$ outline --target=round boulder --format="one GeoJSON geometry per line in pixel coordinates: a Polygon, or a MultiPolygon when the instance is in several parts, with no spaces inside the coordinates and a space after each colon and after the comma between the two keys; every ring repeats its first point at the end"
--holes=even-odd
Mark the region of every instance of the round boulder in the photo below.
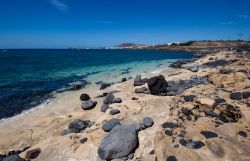
{"type": "Polygon", "coordinates": [[[87,101],[83,103],[82,102],[81,108],[84,110],[89,110],[95,107],[97,103],[96,101],[89,100],[87,101]]]}
{"type": "Polygon", "coordinates": [[[149,127],[153,126],[154,123],[152,118],[150,117],[146,117],[143,119],[143,123],[145,127],[149,127]]]}
{"type": "Polygon", "coordinates": [[[82,95],[81,93],[80,100],[82,101],[86,101],[90,100],[90,96],[88,94],[84,93],[82,95]]]}
{"type": "Polygon", "coordinates": [[[103,124],[102,128],[105,132],[109,132],[110,131],[116,126],[120,124],[119,120],[115,118],[112,119],[103,124]]]}

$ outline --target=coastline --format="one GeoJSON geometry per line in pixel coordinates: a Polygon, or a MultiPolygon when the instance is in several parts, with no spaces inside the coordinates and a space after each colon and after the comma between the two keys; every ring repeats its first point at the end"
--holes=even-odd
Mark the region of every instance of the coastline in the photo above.
{"type": "MultiPolygon", "coordinates": [[[[101,128],[104,121],[113,118],[118,118],[123,124],[140,123],[144,116],[148,116],[152,117],[154,121],[154,126],[143,131],[138,134],[140,146],[136,149],[133,160],[153,160],[156,158],[162,160],[171,154],[176,156],[179,160],[204,160],[209,156],[211,160],[238,159],[245,160],[249,159],[249,139],[245,139],[243,143],[235,136],[230,136],[221,130],[232,130],[234,135],[236,130],[240,129],[242,125],[223,124],[221,128],[217,131],[223,138],[227,138],[228,142],[224,143],[222,139],[212,140],[212,143],[205,143],[215,146],[220,145],[223,150],[223,155],[219,154],[208,148],[196,150],[190,150],[183,147],[177,149],[171,144],[172,138],[165,135],[162,126],[166,121],[173,121],[177,123],[178,110],[177,106],[185,107],[187,108],[200,101],[206,96],[211,99],[204,103],[210,106],[210,102],[216,90],[214,89],[222,90],[216,92],[225,97],[227,102],[232,102],[225,92],[218,87],[216,83],[205,85],[198,85],[184,91],[182,94],[174,96],[155,96],[148,94],[138,94],[133,91],[139,87],[133,87],[133,79],[128,81],[114,85],[104,90],[100,90],[91,87],[77,91],[61,93],[59,98],[48,103],[46,108],[40,108],[29,113],[21,117],[4,122],[0,122],[1,131],[0,134],[0,153],[6,153],[13,149],[21,149],[24,147],[39,148],[43,151],[35,160],[39,161],[45,160],[49,161],[56,160],[70,160],[74,161],[81,160],[95,160],[99,161],[100,159],[97,153],[97,149],[102,139],[106,134],[101,128]],[[108,112],[104,113],[100,112],[100,108],[102,104],[103,98],[94,98],[104,92],[110,92],[112,91],[120,91],[113,95],[122,99],[122,104],[112,104],[111,107],[120,109],[121,113],[113,116],[108,114],[108,112]],[[95,121],[94,125],[87,129],[83,133],[71,134],[62,137],[60,134],[68,125],[73,120],[78,119],[95,121]],[[88,111],[84,111],[80,108],[82,103],[79,98],[80,94],[84,92],[89,94],[93,100],[97,101],[97,106],[93,109],[88,111]],[[199,98],[195,102],[179,105],[181,99],[183,95],[190,95],[195,93],[199,98]],[[81,138],[88,138],[87,142],[83,144],[78,143],[81,138]],[[229,148],[234,144],[238,151],[236,152],[229,148]],[[132,97],[136,97],[140,100],[131,100],[132,97]],[[185,154],[190,157],[185,159],[185,154]],[[178,155],[178,151],[184,153],[178,155]]],[[[218,66],[214,68],[201,68],[196,73],[186,69],[190,66],[199,65],[220,59],[225,59],[228,61],[235,59],[243,60],[234,55],[235,51],[221,51],[214,54],[207,55],[192,62],[184,64],[182,68],[160,68],[159,71],[143,76],[148,78],[161,74],[165,76],[167,82],[175,80],[188,80],[192,75],[207,76],[216,80],[223,76],[218,75],[223,67],[218,66]],[[209,60],[211,56],[214,60],[209,60]],[[213,75],[217,76],[215,79],[213,75]]],[[[209,119],[203,116],[198,122],[192,121],[183,123],[186,127],[187,135],[192,136],[197,140],[203,138],[195,133],[199,130],[203,129],[216,131],[209,119]],[[190,132],[190,128],[195,128],[196,130],[190,132]]],[[[242,113],[246,116],[240,119],[244,120],[244,125],[249,125],[250,121],[247,117],[250,113],[249,108],[246,108],[244,103],[234,102],[237,106],[240,106],[242,113]]],[[[246,77],[241,74],[232,76],[232,78],[238,77],[242,80],[246,77]]],[[[234,68],[238,70],[245,67],[236,64],[234,68]]],[[[227,88],[232,92],[234,87],[229,85],[227,88]]],[[[25,158],[26,150],[19,155],[25,158]]],[[[249,68],[249,62],[246,60],[245,68],[249,68]]],[[[239,85],[235,85],[240,90],[245,89],[239,85]]],[[[241,86],[248,86],[249,80],[241,86]]]]}

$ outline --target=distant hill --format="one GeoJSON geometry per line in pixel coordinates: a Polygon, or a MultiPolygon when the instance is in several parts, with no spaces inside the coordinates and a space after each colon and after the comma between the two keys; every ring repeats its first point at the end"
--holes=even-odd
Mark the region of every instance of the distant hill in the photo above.
{"type": "Polygon", "coordinates": [[[132,49],[139,49],[147,47],[148,46],[140,44],[128,43],[123,43],[121,44],[115,47],[117,47],[117,48],[132,49]]]}

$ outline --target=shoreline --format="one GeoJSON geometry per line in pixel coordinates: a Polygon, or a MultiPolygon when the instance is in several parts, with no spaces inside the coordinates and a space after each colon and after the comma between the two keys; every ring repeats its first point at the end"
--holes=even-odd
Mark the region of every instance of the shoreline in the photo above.
{"type": "MultiPolygon", "coordinates": [[[[46,108],[35,110],[25,115],[26,117],[19,118],[0,123],[2,129],[0,133],[0,153],[6,153],[12,149],[21,149],[24,147],[32,146],[28,149],[41,148],[41,154],[34,161],[51,160],[72,160],[76,161],[85,160],[95,160],[99,161],[100,159],[97,153],[97,149],[102,139],[107,134],[101,130],[102,123],[111,118],[118,118],[123,124],[140,123],[144,116],[152,117],[155,123],[152,127],[142,131],[138,134],[140,145],[135,151],[133,160],[141,159],[144,160],[153,160],[157,157],[160,161],[171,154],[176,156],[179,160],[204,160],[209,156],[211,160],[238,159],[244,160],[250,158],[247,154],[249,145],[250,141],[248,139],[240,138],[240,142],[243,139],[244,143],[237,143],[239,139],[232,136],[228,137],[234,133],[226,134],[220,128],[217,132],[224,138],[227,136],[227,144],[216,138],[215,137],[212,143],[205,141],[205,145],[215,144],[212,146],[217,146],[221,144],[219,149],[223,149],[223,156],[206,147],[198,150],[190,150],[178,144],[178,149],[171,144],[172,138],[165,135],[166,131],[162,129],[163,123],[172,121],[179,124],[178,111],[183,107],[188,108],[199,103],[207,106],[211,106],[213,95],[216,92],[225,98],[227,102],[233,103],[227,95],[216,83],[221,81],[206,85],[201,84],[184,90],[184,92],[175,96],[156,96],[148,94],[138,94],[133,91],[140,87],[133,87],[133,79],[126,82],[115,84],[108,88],[103,90],[84,89],[66,93],[60,93],[61,97],[57,100],[50,102],[46,108]],[[109,92],[119,90],[113,95],[122,99],[122,104],[111,104],[112,108],[117,108],[121,110],[121,114],[113,115],[100,112],[100,107],[104,98],[95,98],[104,92],[109,92]],[[60,134],[67,126],[71,121],[77,118],[94,121],[94,125],[87,129],[82,133],[70,134],[62,137],[60,134]],[[84,111],[80,108],[82,102],[78,99],[82,92],[89,94],[93,100],[97,101],[97,106],[93,109],[88,111],[84,111]],[[183,95],[196,95],[198,99],[193,102],[182,102],[183,95]],[[239,144],[243,148],[238,149],[239,153],[235,152],[227,148],[235,143],[239,144]],[[83,138],[88,138],[87,142],[83,144],[77,142],[83,138]],[[130,100],[134,97],[140,100],[130,100]],[[183,154],[176,154],[180,150],[183,154]],[[210,98],[203,98],[207,95],[210,98]],[[71,100],[65,101],[68,97],[71,100]],[[191,158],[186,159],[185,155],[191,158]],[[169,149],[164,152],[163,149],[169,149]],[[154,137],[151,139],[147,136],[154,137]]],[[[221,68],[221,66],[200,68],[200,65],[223,59],[230,61],[236,58],[245,61],[232,54],[236,51],[221,51],[214,54],[209,54],[190,62],[183,64],[181,68],[171,68],[169,67],[161,68],[155,73],[151,72],[150,74],[143,77],[148,78],[161,74],[165,76],[167,82],[181,80],[188,80],[191,76],[196,75],[203,77],[208,75],[209,79],[224,79],[223,75],[217,75],[225,66],[221,68]],[[196,72],[190,71],[190,67],[199,66],[196,72]],[[211,56],[214,60],[209,60],[211,56]],[[214,78],[213,75],[218,76],[214,78]]],[[[191,137],[193,134],[195,140],[203,138],[196,134],[197,130],[203,129],[217,131],[210,123],[209,118],[203,116],[197,121],[183,121],[182,125],[186,127],[186,133],[191,137]],[[190,131],[194,126],[196,130],[190,131]]],[[[245,117],[241,118],[244,122],[246,126],[250,121],[247,117],[250,113],[249,108],[245,108],[245,104],[240,104],[236,101],[237,106],[241,107],[245,117]]],[[[247,86],[249,81],[240,73],[232,78],[237,76],[241,80],[248,81],[236,86],[238,90],[245,91],[243,87],[247,86]]],[[[222,129],[231,130],[240,129],[241,125],[228,123],[222,129]]],[[[234,86],[230,85],[225,89],[233,92],[234,86]]],[[[231,68],[243,70],[238,64],[231,68]]],[[[28,150],[27,150],[19,154],[24,158],[28,150]]],[[[246,59],[245,68],[250,68],[246,59]]],[[[173,134],[181,132],[174,129],[173,134]]],[[[232,81],[230,79],[225,81],[232,81]]]]}

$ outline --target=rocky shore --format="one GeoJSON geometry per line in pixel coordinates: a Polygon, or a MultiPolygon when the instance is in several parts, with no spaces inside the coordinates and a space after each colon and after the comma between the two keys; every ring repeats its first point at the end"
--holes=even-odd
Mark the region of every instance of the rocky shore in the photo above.
{"type": "Polygon", "coordinates": [[[220,161],[229,160],[245,161],[250,160],[250,78],[250,52],[241,50],[223,50],[200,56],[192,60],[182,60],[174,63],[160,73],[143,79],[139,74],[135,79],[123,78],[119,84],[102,85],[101,89],[91,90],[83,89],[48,105],[49,108],[40,109],[28,114],[24,117],[11,120],[0,124],[0,161],[23,161],[27,160],[42,161],[90,161],[113,160],[156,161],[189,161],[212,160],[220,161]]]}

